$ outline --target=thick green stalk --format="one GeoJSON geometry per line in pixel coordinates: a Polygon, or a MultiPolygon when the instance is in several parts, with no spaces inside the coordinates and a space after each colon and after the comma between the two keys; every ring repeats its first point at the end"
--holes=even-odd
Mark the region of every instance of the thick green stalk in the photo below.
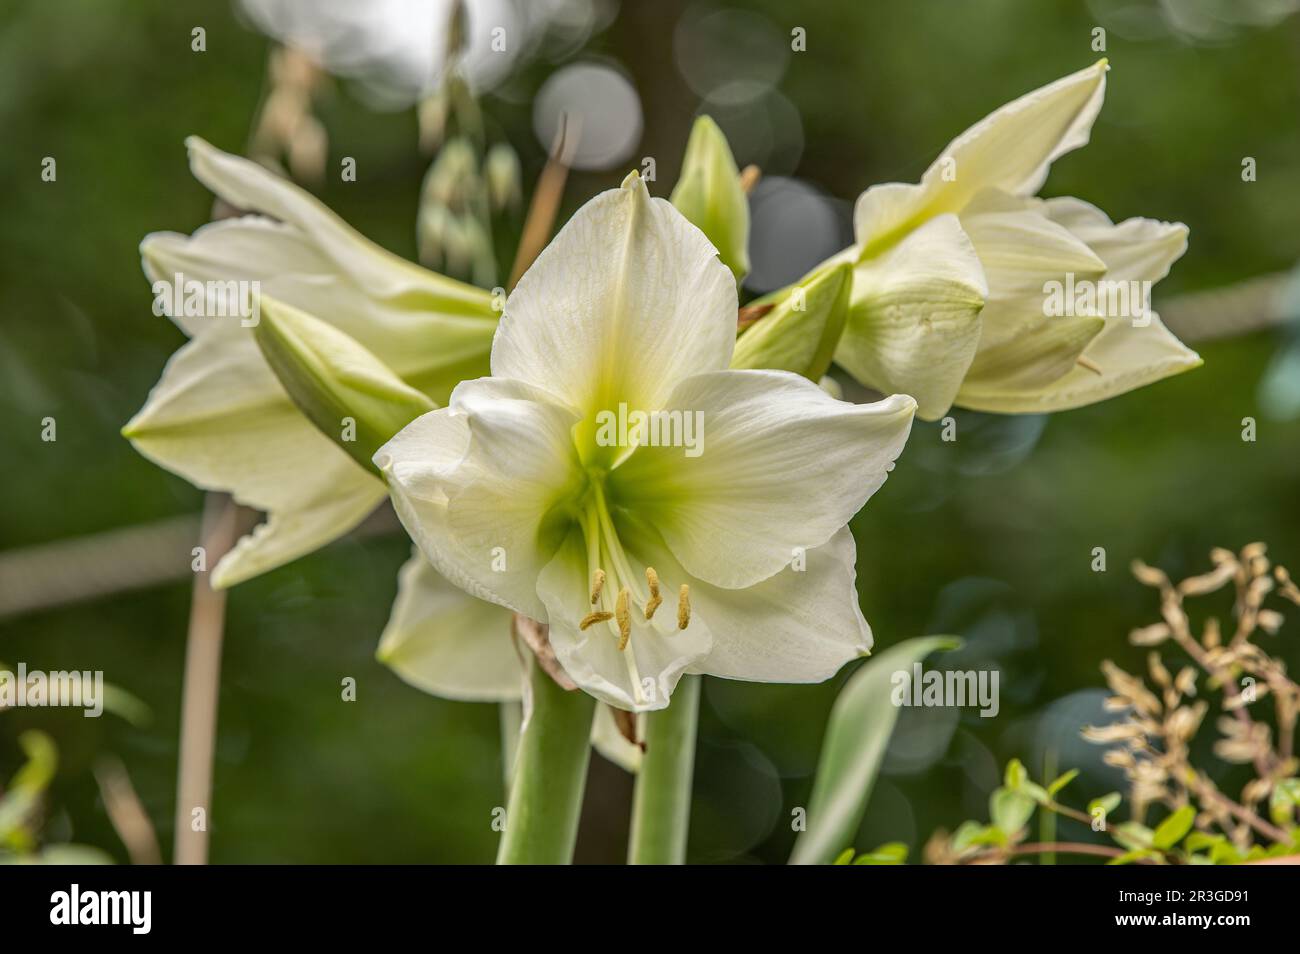
{"type": "Polygon", "coordinates": [[[685,676],[679,681],[668,708],[647,714],[645,734],[646,748],[635,790],[628,856],[629,864],[683,864],[685,860],[691,798],[701,677],[685,676]]]}
{"type": "Polygon", "coordinates": [[[564,691],[540,666],[533,664],[531,673],[532,711],[528,724],[520,737],[509,795],[504,833],[497,856],[497,864],[570,864],[581,810],[589,759],[591,726],[594,714],[594,699],[583,691],[564,691]]]}

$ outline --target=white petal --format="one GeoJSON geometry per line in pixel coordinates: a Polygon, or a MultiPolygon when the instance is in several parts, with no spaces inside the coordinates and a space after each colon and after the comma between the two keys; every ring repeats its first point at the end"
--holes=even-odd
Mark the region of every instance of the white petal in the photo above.
{"type": "MultiPolygon", "coordinates": [[[[1026,299],[1036,302],[1039,316],[1043,317],[1044,286],[1048,281],[1063,280],[1067,273],[1073,274],[1076,280],[1099,278],[1106,270],[1105,264],[1087,244],[1064,227],[1052,221],[1040,211],[966,213],[961,218],[961,225],[975,248],[987,278],[990,304],[1026,299]]],[[[988,308],[982,317],[988,323],[988,308]]]]}
{"type": "Polygon", "coordinates": [[[230,586],[302,556],[348,532],[384,499],[384,486],[317,430],[295,409],[262,359],[251,336],[245,335],[206,335],[190,341],[171,358],[145,406],[123,430],[142,454],[201,488],[228,491],[241,503],[267,512],[269,519],[241,541],[214,569],[214,586],[230,586]]]}
{"type": "Polygon", "coordinates": [[[1069,230],[1093,249],[1107,266],[1107,280],[1159,282],[1187,249],[1188,231],[1187,225],[1143,218],[1131,218],[1115,225],[1101,209],[1075,198],[1063,197],[1046,200],[1042,205],[1051,219],[1069,230]]]}
{"type": "MultiPolygon", "coordinates": [[[[254,216],[212,222],[189,236],[172,233],[153,233],[142,242],[141,251],[145,271],[151,281],[173,286],[178,279],[207,283],[256,282],[261,293],[300,308],[348,333],[417,387],[435,370],[459,380],[484,374],[497,319],[485,291],[476,314],[443,311],[430,299],[380,299],[339,270],[311,236],[289,225],[254,216]]],[[[178,315],[171,316],[190,336],[222,328],[237,334],[249,320],[178,315]]],[[[443,393],[430,395],[445,404],[450,386],[443,393]]]]}
{"type": "Polygon", "coordinates": [[[486,292],[430,272],[395,255],[364,238],[308,192],[251,161],[218,150],[200,138],[193,135],[186,140],[193,174],[209,189],[240,210],[268,215],[302,231],[334,266],[332,270],[343,273],[376,298],[413,309],[422,307],[454,314],[481,315],[489,299],[486,292]]]}
{"type": "Polygon", "coordinates": [[[1061,155],[1085,145],[1104,98],[1106,61],[1102,61],[1025,95],[995,111],[953,140],[924,174],[920,187],[889,186],[864,192],[855,211],[855,229],[858,244],[868,256],[876,254],[928,218],[946,212],[958,213],[982,190],[990,187],[1023,196],[1037,192],[1044,182],[1051,163],[1061,155]]]}
{"type": "Polygon", "coordinates": [[[835,400],[807,379],[785,372],[748,370],[707,373],[686,380],[673,391],[669,407],[703,413],[703,453],[692,458],[680,447],[640,447],[610,475],[611,499],[637,500],[638,515],[654,525],[690,575],[727,588],[749,587],[788,566],[799,551],[820,546],[842,527],[884,482],[910,431],[915,402],[905,395],[896,395],[874,404],[856,405],[835,400]]]}
{"type": "Polygon", "coordinates": [[[930,220],[882,255],[859,264],[855,271],[851,309],[834,359],[861,383],[884,393],[907,393],[917,400],[919,417],[934,421],[946,413],[975,354],[980,334],[980,315],[988,290],[979,258],[955,216],[945,215],[930,220]]]}
{"type": "Polygon", "coordinates": [[[537,575],[552,558],[563,530],[551,520],[551,508],[572,493],[577,461],[570,434],[577,412],[551,401],[543,391],[505,379],[481,379],[458,386],[449,408],[429,413],[408,425],[377,453],[375,461],[388,479],[397,512],[413,539],[441,573],[476,596],[509,607],[536,620],[547,621],[546,609],[536,594],[537,575]]]}
{"type": "Polygon", "coordinates": [[[1106,325],[1104,319],[1093,317],[1062,317],[1044,318],[1040,314],[1037,325],[993,347],[981,347],[957,397],[957,404],[968,407],[971,400],[985,405],[997,400],[1000,395],[1026,394],[1051,386],[1074,367],[1090,342],[1094,341],[1106,325]]]}
{"type": "Polygon", "coordinates": [[[736,332],[737,293],[734,278],[705,237],[665,200],[650,198],[641,180],[631,175],[622,188],[602,193],[580,208],[523,276],[508,300],[492,351],[492,369],[495,376],[515,378],[552,391],[587,416],[596,408],[614,408],[622,400],[634,409],[657,410],[676,382],[696,372],[725,368],[730,360],[736,332]]]}
{"type": "Polygon", "coordinates": [[[958,399],[962,407],[1004,413],[1040,413],[1064,410],[1096,403],[1200,366],[1203,362],[1199,356],[1180,342],[1163,324],[1155,312],[1149,312],[1150,324],[1144,327],[1136,327],[1127,319],[1108,320],[1082,354],[1087,360],[1101,369],[1101,374],[1078,365],[1047,387],[999,394],[962,393],[958,399]]]}
{"type": "MultiPolygon", "coordinates": [[[[1103,328],[1083,351],[1083,357],[1102,372],[1077,365],[1049,386],[985,393],[964,387],[958,403],[973,409],[1011,413],[1056,411],[1096,403],[1201,365],[1201,358],[1177,339],[1151,310],[1149,324],[1135,323],[1132,318],[1107,317],[1103,328]]],[[[1101,210],[1076,198],[1059,198],[1040,203],[1053,220],[1087,243],[1108,267],[1102,282],[1159,282],[1187,247],[1186,225],[1133,217],[1115,225],[1101,210]]]]}
{"type": "Polygon", "coordinates": [[[823,546],[807,551],[804,570],[787,567],[774,576],[744,590],[727,590],[700,583],[692,588],[692,604],[710,625],[714,647],[697,668],[702,672],[727,678],[786,683],[821,682],[836,673],[845,663],[868,652],[873,644],[871,631],[860,610],[855,585],[856,546],[849,528],[842,528],[823,546]]]}
{"type": "Polygon", "coordinates": [[[547,605],[551,644],[566,673],[583,689],[607,704],[630,711],[647,711],[665,708],[681,675],[707,655],[713,642],[706,621],[694,613],[686,630],[678,630],[674,609],[668,602],[686,576],[664,551],[659,553],[657,563],[629,547],[629,556],[641,566],[654,565],[659,572],[667,603],[647,622],[640,606],[631,607],[632,634],[625,650],[618,649],[619,637],[615,621],[594,624],[583,632],[577,624],[591,607],[586,554],[581,532],[576,527],[538,579],[538,592],[547,605]]]}
{"type": "Polygon", "coordinates": [[[424,691],[443,698],[470,701],[511,701],[521,699],[523,672],[521,660],[510,636],[512,613],[500,606],[476,599],[443,578],[417,550],[399,572],[399,590],[377,651],[377,658],[408,683],[424,691]]]}
{"type": "Polygon", "coordinates": [[[1016,195],[1033,195],[1046,179],[1052,161],[1088,143],[1092,126],[1104,100],[1107,60],[1103,60],[1031,92],[1003,106],[954,139],[923,177],[923,182],[940,193],[939,211],[956,211],[983,188],[997,188],[1016,195]],[[954,181],[944,184],[945,156],[955,160],[954,181]]]}

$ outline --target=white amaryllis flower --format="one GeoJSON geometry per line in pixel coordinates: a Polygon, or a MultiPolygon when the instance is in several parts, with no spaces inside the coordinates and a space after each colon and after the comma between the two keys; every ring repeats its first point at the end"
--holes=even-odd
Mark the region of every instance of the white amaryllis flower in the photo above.
{"type": "Polygon", "coordinates": [[[1099,210],[1076,199],[1035,200],[1054,159],[1085,144],[1103,100],[1107,63],[1103,60],[1003,106],[953,140],[916,185],[891,183],[872,187],[859,198],[855,211],[855,246],[834,260],[855,262],[852,308],[834,358],[861,382],[886,393],[900,390],[916,397],[920,417],[937,420],[953,405],[994,412],[1046,412],[1097,402],[1201,364],[1199,357],[1179,342],[1150,310],[1149,291],[1186,248],[1186,226],[1135,217],[1115,225],[1099,210]],[[1071,288],[1103,282],[1126,282],[1123,292],[1134,314],[1108,314],[1102,303],[1048,316],[1049,283],[1071,288]]]}
{"type": "Polygon", "coordinates": [[[421,550],[444,576],[475,595],[549,624],[550,643],[566,673],[582,688],[612,705],[637,712],[663,708],[683,672],[776,682],[822,681],[872,645],[855,593],[855,543],[845,524],[884,481],[909,432],[915,401],[900,394],[869,406],[841,403],[807,380],[784,371],[727,370],[735,341],[736,281],[705,237],[666,201],[650,198],[637,175],[587,203],[545,249],[509,298],[492,349],[492,377],[460,384],[447,407],[418,417],[379,451],[374,460],[387,477],[398,514],[421,550]],[[612,427],[620,413],[678,422],[674,435],[682,438],[687,421],[703,423],[692,446],[666,446],[663,429],[612,427]]]}
{"type": "Polygon", "coordinates": [[[156,232],[141,243],[144,270],[161,294],[158,300],[190,340],[173,355],[145,405],[122,431],[142,454],[199,487],[230,492],[237,501],[268,513],[267,521],[244,539],[214,567],[213,584],[230,586],[307,554],[351,530],[386,497],[384,484],[317,430],[295,407],[260,352],[249,326],[257,312],[243,312],[228,292],[240,285],[300,308],[347,333],[380,358],[408,384],[443,404],[456,382],[483,374],[498,317],[489,293],[422,269],[366,240],[305,191],[252,162],[221,152],[194,136],[187,141],[193,174],[231,206],[253,214],[207,224],[192,235],[156,232]]]}

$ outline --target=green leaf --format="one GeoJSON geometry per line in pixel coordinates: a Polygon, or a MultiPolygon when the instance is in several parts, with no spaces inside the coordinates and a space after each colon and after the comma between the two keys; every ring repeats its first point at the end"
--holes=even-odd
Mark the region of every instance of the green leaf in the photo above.
{"type": "Polygon", "coordinates": [[[1054,797],[1079,775],[1079,769],[1072,769],[1061,775],[1047,786],[1047,792],[1050,797],[1054,797]]]}
{"type": "Polygon", "coordinates": [[[1130,821],[1110,829],[1113,839],[1122,846],[1130,850],[1146,849],[1151,847],[1153,842],[1153,832],[1148,828],[1136,822],[1130,821]]]}
{"type": "Polygon", "coordinates": [[[1022,762],[1017,758],[1013,758],[1007,764],[1004,776],[1005,787],[1014,791],[1019,789],[1028,779],[1028,774],[1022,762]]]}
{"type": "Polygon", "coordinates": [[[430,399],[407,384],[365,347],[342,331],[298,309],[262,296],[255,338],[265,358],[290,397],[311,422],[366,469],[378,473],[372,461],[375,452],[410,421],[436,407],[430,399]]]}
{"type": "Polygon", "coordinates": [[[852,862],[855,852],[853,848],[847,848],[831,863],[834,865],[848,865],[852,862]]]}
{"type": "Polygon", "coordinates": [[[1300,804],[1300,779],[1292,777],[1280,780],[1276,783],[1270,796],[1269,809],[1271,820],[1278,825],[1284,825],[1290,822],[1294,807],[1300,804]]]}
{"type": "Polygon", "coordinates": [[[908,848],[906,844],[899,842],[891,842],[879,846],[871,852],[862,855],[853,861],[853,865],[900,865],[905,863],[908,853],[908,848]]]}
{"type": "Polygon", "coordinates": [[[689,221],[702,231],[718,250],[721,261],[730,268],[739,283],[749,271],[748,246],[750,224],[748,199],[742,187],[736,163],[725,137],[715,122],[707,115],[696,120],[689,138],[679,179],[671,195],[671,202],[689,221]]]}
{"type": "Polygon", "coordinates": [[[1032,799],[1037,804],[1045,806],[1051,803],[1052,800],[1046,789],[1031,781],[1026,780],[1020,786],[1018,791],[1032,799]]]}
{"type": "Polygon", "coordinates": [[[1237,864],[1242,860],[1242,856],[1230,842],[1225,839],[1211,848],[1210,855],[1211,862],[1216,865],[1226,865],[1237,864]]]}
{"type": "Polygon", "coordinates": [[[22,849],[30,839],[23,827],[39,806],[40,798],[52,780],[58,764],[57,748],[50,736],[38,730],[31,730],[21,733],[18,740],[28,760],[14,775],[7,789],[0,798],[0,844],[6,843],[22,849]]]}
{"type": "Polygon", "coordinates": [[[961,642],[953,637],[935,636],[910,639],[881,652],[857,669],[842,688],[830,716],[808,807],[807,829],[798,836],[789,862],[793,864],[824,864],[832,862],[855,837],[900,708],[893,701],[893,679],[895,672],[910,672],[911,666],[932,652],[956,648],[961,642]]]}
{"type": "Polygon", "coordinates": [[[1227,841],[1225,835],[1194,831],[1187,836],[1183,847],[1190,852],[1195,852],[1221,844],[1227,841]]]}
{"type": "Polygon", "coordinates": [[[731,368],[785,370],[802,375],[816,383],[829,368],[848,314],[852,284],[852,267],[845,263],[813,273],[794,285],[752,303],[757,306],[772,305],[772,310],[739,335],[731,363],[731,368]]]}
{"type": "Polygon", "coordinates": [[[1023,793],[1006,787],[1002,787],[995,790],[990,797],[990,818],[994,825],[1010,836],[1022,829],[1032,816],[1036,806],[1034,799],[1023,793]]]}
{"type": "Polygon", "coordinates": [[[1095,818],[1099,809],[1104,817],[1108,818],[1122,802],[1122,796],[1117,792],[1112,792],[1091,800],[1088,805],[1087,813],[1095,818]]]}
{"type": "Polygon", "coordinates": [[[1138,849],[1129,851],[1122,855],[1107,862],[1108,865],[1126,865],[1145,858],[1158,857],[1158,853],[1154,852],[1149,849],[1138,849]]]}
{"type": "Polygon", "coordinates": [[[1185,805],[1175,811],[1162,821],[1153,832],[1151,840],[1154,847],[1163,850],[1171,849],[1188,834],[1192,827],[1196,816],[1196,809],[1189,805],[1185,805]]]}

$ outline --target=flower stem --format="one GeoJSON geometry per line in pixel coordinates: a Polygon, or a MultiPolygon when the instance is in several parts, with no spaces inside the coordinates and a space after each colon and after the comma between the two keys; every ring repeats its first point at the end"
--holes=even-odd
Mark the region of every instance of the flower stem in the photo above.
{"type": "Polygon", "coordinates": [[[174,864],[206,864],[208,859],[208,827],[210,815],[226,593],[212,588],[209,581],[212,569],[232,547],[239,534],[240,508],[227,496],[209,493],[206,500],[202,539],[207,565],[196,574],[193,589],[183,685],[174,850],[174,864]]]}
{"type": "Polygon", "coordinates": [[[635,789],[628,858],[630,864],[683,864],[685,860],[699,704],[700,677],[687,675],[680,679],[669,707],[646,716],[646,750],[635,789]]]}
{"type": "Polygon", "coordinates": [[[497,857],[497,864],[568,864],[572,861],[589,760],[591,727],[594,714],[594,698],[579,690],[566,692],[539,665],[533,664],[530,678],[533,711],[519,739],[513,779],[510,787],[505,829],[497,857]]]}

